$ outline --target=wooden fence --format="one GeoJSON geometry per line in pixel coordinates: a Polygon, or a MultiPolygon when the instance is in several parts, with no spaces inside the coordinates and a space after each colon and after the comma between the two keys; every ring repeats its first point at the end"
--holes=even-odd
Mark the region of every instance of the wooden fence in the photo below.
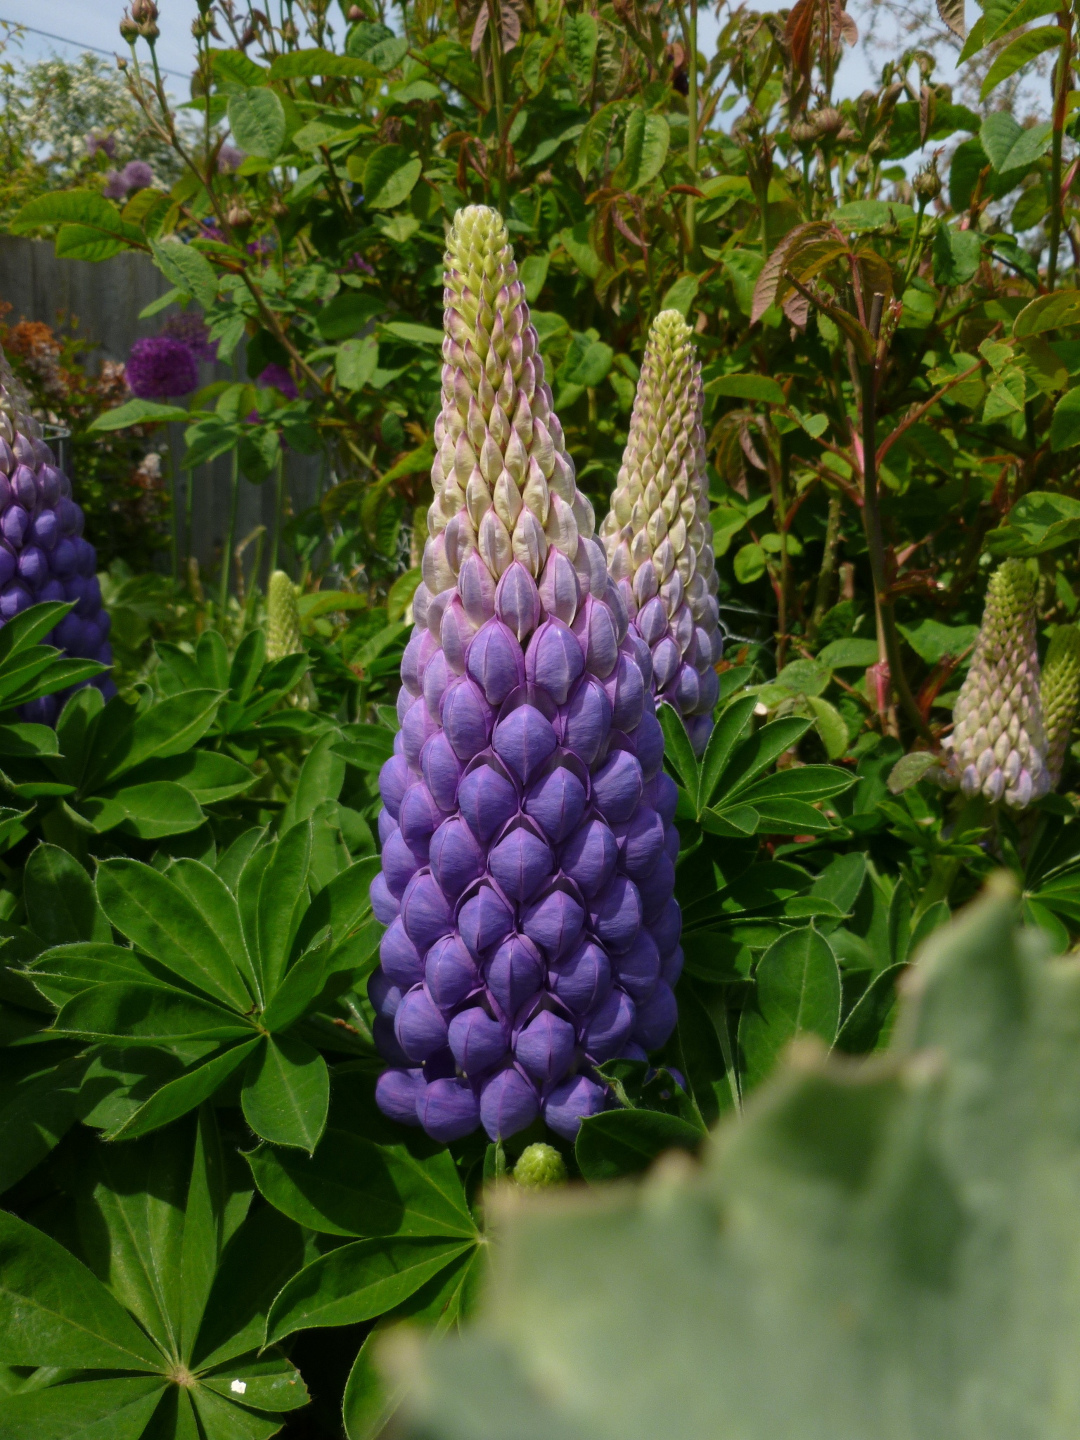
{"type": "MultiPolygon", "coordinates": [[[[0,235],[0,299],[11,306],[10,321],[35,320],[55,324],[61,315],[77,318],[78,332],[94,345],[92,367],[102,359],[125,361],[136,339],[158,333],[167,310],[148,320],[138,320],[140,310],[171,287],[146,255],[129,252],[99,263],[56,259],[51,242],[0,235]]],[[[228,524],[229,459],[225,457],[194,472],[192,549],[203,568],[217,568],[228,524]]],[[[291,506],[295,514],[317,502],[323,470],[319,459],[286,451],[285,480],[291,506]]],[[[272,480],[258,487],[241,481],[237,534],[242,538],[260,525],[272,526],[274,496],[272,480]]],[[[200,378],[203,385],[217,378],[232,378],[232,367],[203,365],[200,378]]],[[[176,455],[182,454],[181,426],[171,426],[170,445],[176,455]]],[[[71,475],[76,499],[80,477],[71,475]]]]}

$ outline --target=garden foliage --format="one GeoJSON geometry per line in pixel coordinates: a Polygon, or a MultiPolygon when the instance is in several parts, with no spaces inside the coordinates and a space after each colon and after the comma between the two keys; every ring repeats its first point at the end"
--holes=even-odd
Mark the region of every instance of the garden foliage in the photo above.
{"type": "MultiPolygon", "coordinates": [[[[423,1356],[412,1416],[425,1435],[841,1434],[1053,1435],[1073,1424],[1068,1378],[1034,1314],[1041,1303],[1069,1333],[1071,961],[1054,960],[1080,936],[1080,824],[1075,799],[1080,288],[1073,183],[1072,18],[1042,25],[1038,5],[984,12],[965,50],[993,49],[986,96],[1044,49],[1058,60],[1046,121],[957,106],[923,53],[902,54],[857,101],[833,95],[835,65],[854,24],[839,6],[800,0],[787,15],[729,14],[712,57],[698,54],[695,8],[518,6],[295,9],[281,24],[254,9],[200,5],[191,96],[177,112],[154,65],[155,6],[138,0],[124,24],[132,99],[181,171],[111,177],[96,154],[75,186],[32,197],[12,224],[87,262],[144,251],[225,361],[246,367],[178,404],[136,397],[94,422],[102,445],[168,421],[184,424],[187,469],[230,453],[235,483],[281,482],[283,447],[324,454],[328,484],[317,509],[270,537],[269,617],[228,542],[216,596],[118,570],[103,587],[123,641],[120,695],[83,685],[98,669],[44,646],[64,606],[31,607],[0,628],[0,1220],[0,1435],[229,1440],[274,1434],[376,1436],[399,1404],[402,1372],[379,1368],[382,1333],[403,1318],[442,1334],[472,1313],[494,1247],[498,1278],[474,1333],[423,1356]],[[385,951],[404,937],[419,959],[463,924],[409,932],[417,889],[432,912],[435,825],[404,807],[438,787],[430,744],[447,737],[438,811],[468,852],[464,768],[516,713],[568,753],[540,778],[489,755],[473,773],[528,809],[542,780],[596,797],[603,773],[564,724],[574,684],[645,731],[614,749],[656,803],[654,902],[676,891],[684,969],[665,946],[664,1025],[590,1056],[590,1103],[545,1125],[556,1078],[544,1071],[512,1128],[476,1094],[463,1124],[403,1125],[375,1100],[387,1052],[412,1087],[429,1056],[394,1053],[385,951]],[[684,1151],[644,1185],[487,1227],[491,1188],[629,1177],[670,1150],[684,1151]],[[506,292],[468,285],[443,258],[455,214],[479,204],[498,210],[506,292]],[[951,914],[1004,867],[1016,886],[948,929],[951,914]],[[544,483],[512,490],[510,423],[544,483]],[[56,728],[28,722],[20,707],[57,695],[56,728]],[[657,695],[618,695],[630,656],[657,695]],[[929,161],[910,183],[900,162],[938,144],[948,159],[929,161]],[[282,537],[299,559],[299,588],[277,565],[282,537]],[[918,994],[897,1022],[897,989],[910,971],[918,994]]],[[[516,868],[567,840],[511,818],[516,868]]],[[[555,953],[534,987],[544,1016],[562,1013],[555,953]]],[[[457,1066],[422,1080],[464,1096],[457,1066]]],[[[476,1084],[511,1073],[501,1050],[476,1084]]]]}

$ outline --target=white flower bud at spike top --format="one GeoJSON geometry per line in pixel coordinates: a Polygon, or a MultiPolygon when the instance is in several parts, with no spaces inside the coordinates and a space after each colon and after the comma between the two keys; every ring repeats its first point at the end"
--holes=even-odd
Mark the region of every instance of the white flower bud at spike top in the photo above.
{"type": "Polygon", "coordinates": [[[953,733],[943,742],[951,780],[969,798],[981,793],[987,800],[1022,809],[1048,792],[1052,782],[1047,765],[1036,638],[1035,591],[1023,561],[1008,559],[991,575],[983,617],[970,667],[955,704],[953,733]]]}
{"type": "Polygon", "coordinates": [[[377,1043],[390,1064],[375,1089],[383,1113],[447,1143],[482,1126],[493,1140],[520,1132],[541,1116],[555,1134],[573,1140],[583,1119],[606,1107],[609,1092],[597,1067],[617,1055],[641,1059],[667,1042],[677,1017],[674,987],[682,967],[679,907],[673,897],[676,785],[663,773],[663,736],[623,600],[608,571],[589,502],[577,489],[504,224],[492,209],[470,206],[456,216],[447,247],[441,413],[436,423],[429,533],[413,607],[416,625],[402,659],[395,752],[380,771],[382,868],[371,887],[373,911],[386,928],[370,987],[377,1043]]]}
{"type": "Polygon", "coordinates": [[[696,753],[704,753],[719,688],[715,665],[722,653],[705,453],[702,381],[691,331],[679,312],[667,309],[657,316],[651,328],[635,397],[628,440],[610,510],[601,527],[610,571],[618,585],[631,618],[652,656],[653,695],[672,704],[685,720],[696,753]]]}

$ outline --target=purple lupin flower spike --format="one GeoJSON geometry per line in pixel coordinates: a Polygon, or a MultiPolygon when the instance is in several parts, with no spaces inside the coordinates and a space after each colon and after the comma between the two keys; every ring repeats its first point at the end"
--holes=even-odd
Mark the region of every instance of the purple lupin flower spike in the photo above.
{"type": "Polygon", "coordinates": [[[381,777],[383,869],[371,888],[377,915],[388,925],[370,987],[379,1044],[391,1067],[378,1082],[377,1099],[386,1114],[448,1142],[482,1125],[492,1139],[510,1136],[543,1116],[556,1135],[573,1140],[583,1118],[604,1108],[608,1093],[596,1067],[611,1057],[662,1047],[676,1023],[672,989],[682,964],[669,849],[674,847],[672,785],[663,774],[647,647],[629,634],[626,602],[609,575],[589,503],[577,488],[503,221],[491,208],[469,207],[456,216],[446,257],[442,398],[422,584],[413,599],[416,626],[402,662],[401,730],[381,777]]]}
{"type": "Polygon", "coordinates": [[[702,755],[710,733],[719,684],[714,666],[722,654],[705,462],[702,382],[691,331],[678,311],[661,311],[651,327],[634,403],[628,440],[610,510],[601,527],[611,574],[620,589],[634,630],[651,653],[653,696],[671,703],[683,717],[696,753],[702,755]]]}
{"type": "MultiPolygon", "coordinates": [[[[83,537],[83,511],[71,498],[71,481],[58,469],[51,449],[42,440],[40,427],[30,412],[29,401],[0,348],[0,626],[36,602],[74,601],[74,608],[44,640],[76,658],[89,658],[111,666],[110,617],[103,608],[94,547],[83,537]]],[[[53,725],[68,694],[48,695],[21,708],[24,720],[53,725]]],[[[108,698],[117,692],[107,670],[90,681],[108,698]]]]}

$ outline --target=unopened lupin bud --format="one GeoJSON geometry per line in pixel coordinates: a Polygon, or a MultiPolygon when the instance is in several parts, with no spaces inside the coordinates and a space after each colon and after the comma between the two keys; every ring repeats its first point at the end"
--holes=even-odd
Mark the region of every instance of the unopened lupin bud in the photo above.
{"type": "MultiPolygon", "coordinates": [[[[277,570],[271,574],[267,597],[266,652],[268,662],[273,662],[304,651],[296,587],[285,572],[277,570]]],[[[305,675],[289,696],[289,702],[299,708],[308,709],[315,698],[314,688],[309,675],[305,675]]]]}
{"type": "Polygon", "coordinates": [[[1049,646],[1043,667],[1040,691],[1046,746],[1046,761],[1051,788],[1057,785],[1061,777],[1067,749],[1080,704],[1080,631],[1073,624],[1056,628],[1049,646]]]}
{"type": "Polygon", "coordinates": [[[954,708],[954,730],[943,746],[950,759],[949,770],[964,794],[970,797],[980,793],[988,800],[1021,809],[1048,792],[1050,785],[1039,683],[1034,586],[1022,561],[1009,558],[991,575],[983,617],[971,665],[954,708]]]}
{"type": "Polygon", "coordinates": [[[543,1142],[535,1142],[524,1149],[514,1167],[513,1178],[520,1187],[529,1190],[542,1190],[565,1184],[568,1177],[565,1163],[559,1152],[553,1147],[543,1142]]]}
{"type": "MultiPolygon", "coordinates": [[[[664,1044],[676,1020],[671,989],[681,966],[679,905],[673,900],[674,786],[662,773],[662,737],[651,693],[649,647],[628,631],[626,603],[609,575],[588,502],[577,489],[503,221],[494,210],[472,206],[458,213],[447,242],[441,413],[436,424],[429,531],[413,608],[416,624],[402,660],[395,753],[380,774],[382,869],[371,886],[372,910],[387,929],[369,986],[377,1043],[393,1069],[381,1077],[375,1094],[384,1113],[447,1143],[481,1125],[493,1140],[514,1135],[542,1118],[553,1132],[572,1141],[584,1117],[602,1111],[610,1098],[598,1065],[623,1053],[637,1057],[664,1044]]],[[[685,612],[687,644],[694,627],[673,553],[656,590],[685,612]]]]}
{"type": "Polygon", "coordinates": [[[653,694],[673,705],[685,719],[696,752],[705,750],[719,686],[715,666],[721,652],[715,573],[702,422],[703,389],[691,331],[679,312],[667,309],[653,321],[637,387],[628,440],[610,510],[601,527],[610,572],[651,655],[653,694]]]}

